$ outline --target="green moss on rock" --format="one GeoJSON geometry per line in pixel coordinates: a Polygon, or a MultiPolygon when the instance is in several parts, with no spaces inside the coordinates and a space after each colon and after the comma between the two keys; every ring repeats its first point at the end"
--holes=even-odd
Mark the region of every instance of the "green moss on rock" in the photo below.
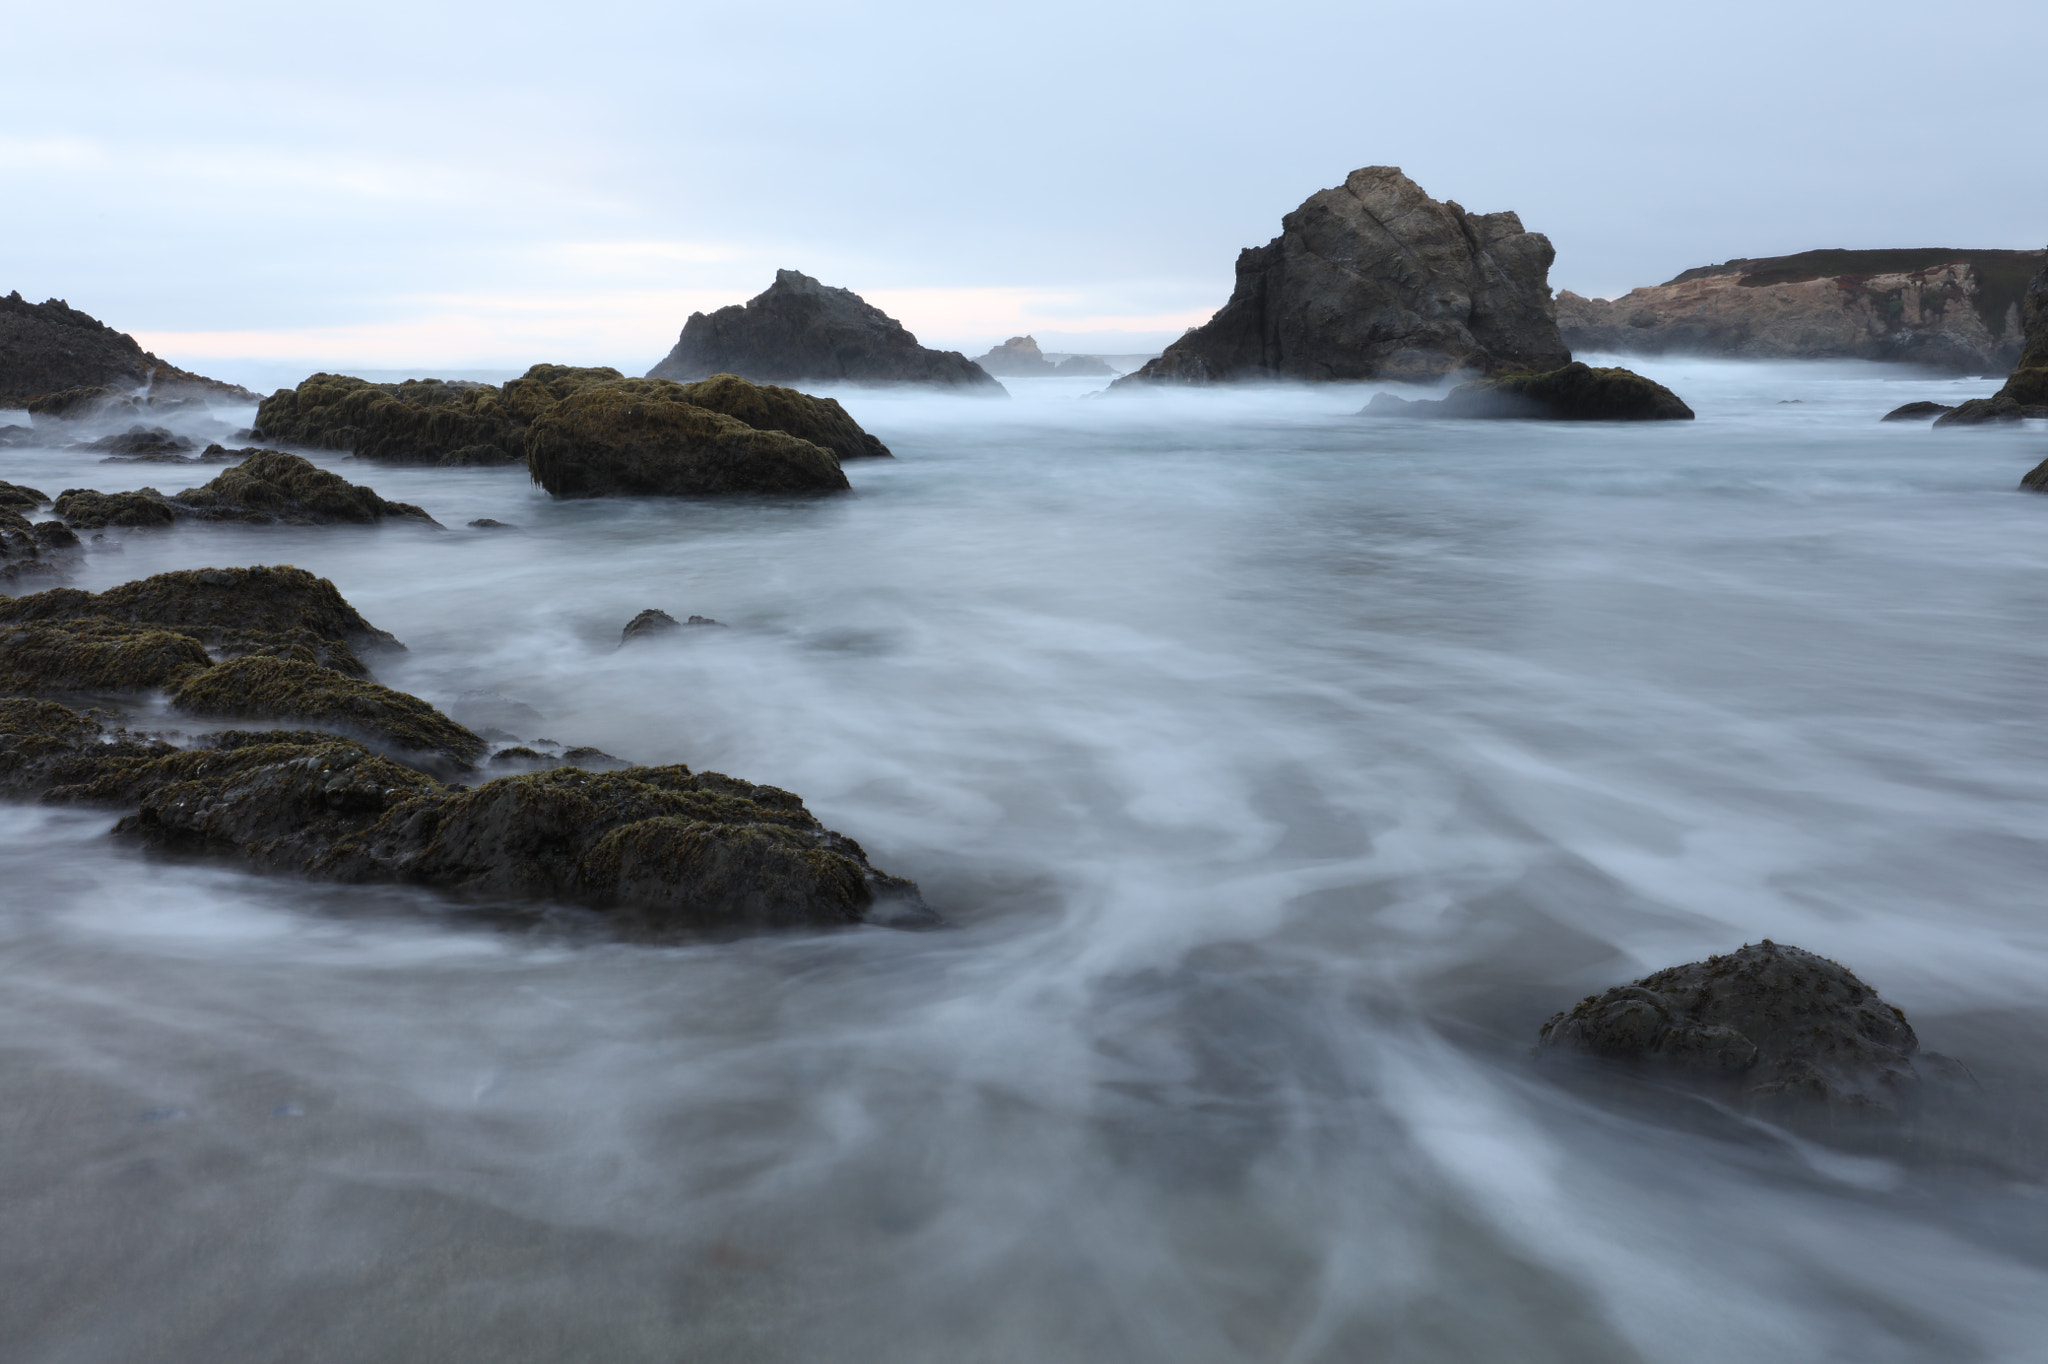
{"type": "Polygon", "coordinates": [[[522,426],[530,424],[562,399],[587,388],[625,381],[626,375],[612,367],[578,367],[544,363],[531,366],[523,376],[506,384],[503,390],[504,401],[522,426]]]}
{"type": "Polygon", "coordinates": [[[615,495],[701,495],[838,491],[849,486],[832,451],[777,431],[758,431],[736,419],[674,398],[677,386],[661,380],[629,380],[575,393],[544,413],[527,434],[529,466],[534,480],[558,498],[615,495]]]}
{"type": "Polygon", "coordinates": [[[202,645],[188,635],[101,618],[84,618],[61,622],[0,625],[0,692],[28,695],[50,692],[139,690],[172,687],[193,673],[207,670],[213,662],[202,645]]]}
{"type": "Polygon", "coordinates": [[[290,658],[252,656],[228,660],[184,678],[171,688],[172,705],[189,713],[239,718],[299,720],[343,730],[406,753],[442,755],[468,766],[485,754],[486,742],[417,697],[330,669],[290,658]]]}
{"type": "Polygon", "coordinates": [[[51,499],[37,489],[0,481],[0,509],[19,513],[34,511],[49,504],[51,499]]]}
{"type": "Polygon", "coordinates": [[[427,379],[382,385],[351,376],[318,373],[291,389],[281,389],[260,403],[254,429],[263,440],[353,452],[359,458],[397,463],[456,465],[512,463],[523,457],[519,426],[497,386],[427,379]]]}
{"type": "Polygon", "coordinates": [[[353,484],[297,455],[266,449],[251,449],[240,452],[246,457],[204,485],[182,491],[170,500],[204,519],[320,524],[339,522],[370,524],[391,518],[438,524],[417,506],[383,500],[372,488],[353,484]]]}
{"type": "Polygon", "coordinates": [[[752,382],[731,374],[717,374],[705,379],[680,385],[681,400],[733,417],[758,430],[776,430],[831,450],[842,460],[865,457],[890,457],[890,451],[883,443],[863,430],[835,399],[815,397],[789,388],[752,382]]]}
{"type": "Polygon", "coordinates": [[[160,491],[148,487],[130,492],[104,493],[90,489],[72,489],[63,491],[54,502],[54,513],[76,529],[99,530],[112,526],[138,528],[170,526],[177,517],[160,491]]]}

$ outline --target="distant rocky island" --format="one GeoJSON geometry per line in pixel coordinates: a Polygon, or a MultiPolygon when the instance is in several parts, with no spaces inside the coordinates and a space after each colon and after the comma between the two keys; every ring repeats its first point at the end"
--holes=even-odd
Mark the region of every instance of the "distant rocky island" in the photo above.
{"type": "Polygon", "coordinates": [[[960,353],[927,349],[900,323],[849,290],[829,286],[794,270],[778,270],[773,285],[745,303],[689,316],[675,347],[645,377],[690,382],[723,372],[766,383],[820,382],[876,385],[923,384],[998,395],[1005,391],[986,371],[960,353]]]}
{"type": "Polygon", "coordinates": [[[2024,342],[2020,302],[2030,279],[2048,263],[2048,251],[1924,249],[1907,250],[1819,250],[1772,258],[1741,259],[1685,271],[1664,284],[1639,288],[1616,300],[1589,299],[1565,290],[1557,297],[1556,314],[1563,338],[1574,350],[1647,355],[1678,353],[1761,359],[1848,358],[1916,363],[1961,373],[2003,372],[2017,362],[2024,342]]]}
{"type": "Polygon", "coordinates": [[[1099,357],[1090,355],[1070,355],[1057,363],[1046,357],[1033,337],[1027,335],[1010,338],[974,361],[988,373],[1000,377],[1105,377],[1117,372],[1099,357]]]}
{"type": "Polygon", "coordinates": [[[178,368],[147,352],[133,339],[57,298],[31,305],[16,291],[0,299],[0,407],[25,408],[58,394],[74,393],[72,405],[94,396],[81,390],[104,390],[107,398],[126,397],[143,388],[158,398],[205,399],[237,404],[257,402],[257,393],[178,368]]]}
{"type": "Polygon", "coordinates": [[[1281,236],[1239,254],[1234,292],[1219,313],[1112,388],[1248,380],[1434,380],[1463,370],[1488,375],[1558,370],[1572,358],[1558,328],[1546,275],[1556,253],[1545,235],[1526,231],[1516,213],[1471,214],[1454,202],[1437,202],[1394,166],[1356,169],[1340,186],[1320,191],[1282,219],[1281,236]]]}

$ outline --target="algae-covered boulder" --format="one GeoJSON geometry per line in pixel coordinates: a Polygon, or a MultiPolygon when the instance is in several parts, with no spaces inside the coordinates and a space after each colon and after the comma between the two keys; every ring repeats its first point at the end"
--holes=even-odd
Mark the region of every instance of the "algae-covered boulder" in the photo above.
{"type": "Polygon", "coordinates": [[[359,458],[389,462],[440,465],[483,465],[515,462],[523,456],[520,427],[497,386],[423,378],[395,384],[371,382],[354,377],[319,372],[292,389],[280,389],[259,405],[254,432],[266,441],[350,451],[359,458]]]}
{"type": "Polygon", "coordinates": [[[229,856],[255,867],[353,882],[398,881],[496,897],[517,896],[586,904],[601,910],[629,937],[658,938],[705,932],[840,925],[866,920],[908,926],[933,922],[913,884],[874,869],[854,841],[825,828],[788,792],[676,766],[593,773],[567,767],[497,779],[472,789],[450,786],[344,738],[312,731],[225,732],[190,750],[137,739],[52,702],[0,699],[0,793],[55,802],[128,808],[115,832],[157,846],[229,856]]]}
{"type": "Polygon", "coordinates": [[[111,435],[74,447],[122,456],[135,457],[163,455],[180,455],[195,448],[194,442],[162,426],[149,426],[138,423],[121,433],[111,435]]]}
{"type": "Polygon", "coordinates": [[[0,509],[19,513],[33,511],[50,504],[52,499],[37,489],[0,481],[0,509]]]}
{"type": "Polygon", "coordinates": [[[317,524],[340,522],[371,524],[390,518],[430,525],[439,524],[418,506],[384,500],[371,488],[350,483],[336,473],[322,469],[302,457],[268,449],[244,449],[241,461],[204,485],[179,492],[170,501],[204,519],[317,524]]]}
{"type": "Polygon", "coordinates": [[[534,480],[558,498],[615,495],[701,495],[840,491],[850,486],[832,451],[778,431],[759,431],[732,417],[675,398],[676,386],[656,380],[638,380],[586,389],[559,402],[536,421],[527,436],[528,464],[534,480]]]}
{"type": "Polygon", "coordinates": [[[1624,368],[1593,368],[1575,360],[1560,369],[1534,374],[1513,374],[1477,380],[1456,387],[1442,400],[1406,400],[1384,393],[1376,395],[1360,415],[1378,417],[1507,419],[1511,418],[1576,421],[1628,421],[1693,420],[1695,413],[1668,388],[1624,368]]]}
{"type": "Polygon", "coordinates": [[[219,654],[279,656],[317,664],[359,677],[368,675],[356,652],[404,651],[394,636],[370,624],[341,595],[332,582],[290,565],[248,568],[179,570],[127,583],[97,594],[64,587],[0,601],[0,625],[105,620],[169,630],[190,637],[219,654]]]}
{"type": "Polygon", "coordinates": [[[176,516],[162,493],[154,488],[146,487],[138,490],[108,494],[90,489],[69,489],[59,494],[54,505],[55,514],[77,529],[98,530],[110,527],[147,528],[168,526],[175,523],[176,516]]]}
{"type": "Polygon", "coordinates": [[[833,451],[841,461],[865,457],[891,457],[887,447],[856,424],[836,399],[814,397],[789,388],[752,382],[728,373],[681,385],[681,400],[733,417],[756,429],[779,431],[833,451]]]}
{"type": "Polygon", "coordinates": [[[522,425],[528,425],[557,402],[587,388],[625,381],[626,375],[612,367],[581,367],[543,363],[531,366],[520,378],[507,383],[503,390],[503,401],[522,425]]]}
{"type": "Polygon", "coordinates": [[[101,618],[88,617],[61,622],[0,623],[0,691],[18,696],[52,692],[123,691],[170,687],[191,674],[211,667],[212,660],[203,645],[188,635],[101,618]]]}
{"type": "Polygon", "coordinates": [[[1730,954],[1665,970],[1586,999],[1549,1020],[1540,1031],[1540,1045],[1646,1066],[1674,1076],[1687,1076],[1751,1105],[1781,1106],[1819,1103],[1838,1108],[1889,1111],[1919,1080],[1913,1061],[1919,1043],[1904,1014],[1840,964],[1797,948],[1765,941],[1730,954]]]}
{"type": "Polygon", "coordinates": [[[246,719],[297,720],[331,728],[407,754],[441,755],[463,765],[473,764],[486,753],[487,743],[419,698],[339,671],[296,659],[254,655],[224,661],[184,677],[170,688],[172,706],[187,713],[246,719]]]}
{"type": "Polygon", "coordinates": [[[33,523],[15,510],[0,504],[0,579],[12,584],[24,579],[49,576],[67,569],[79,557],[80,545],[76,535],[58,521],[33,523]]]}

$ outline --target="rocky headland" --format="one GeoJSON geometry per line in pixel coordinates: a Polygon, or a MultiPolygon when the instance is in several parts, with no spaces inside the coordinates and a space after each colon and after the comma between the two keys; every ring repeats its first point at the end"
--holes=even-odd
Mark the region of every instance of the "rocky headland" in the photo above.
{"type": "Polygon", "coordinates": [[[960,353],[924,348],[904,326],[847,289],[828,286],[795,270],[778,270],[773,285],[744,304],[690,315],[672,351],[648,372],[648,378],[688,382],[725,372],[763,383],[815,382],[878,385],[919,384],[994,395],[1005,391],[983,368],[960,353]]]}
{"type": "Polygon", "coordinates": [[[2023,343],[2021,297],[2030,277],[2048,264],[2048,251],[1822,250],[1775,258],[1740,259],[1686,271],[1661,285],[1641,287],[1615,300],[1588,299],[1566,290],[1557,296],[1556,315],[1563,339],[1576,351],[1654,355],[1676,353],[1758,359],[1850,358],[1908,362],[1965,373],[1999,372],[2015,364],[2023,343]]]}
{"type": "Polygon", "coordinates": [[[57,299],[31,305],[16,291],[0,299],[0,407],[21,408],[52,415],[98,403],[182,399],[239,404],[256,402],[258,394],[181,369],[142,349],[134,339],[57,299]],[[136,390],[146,390],[146,397],[137,398],[136,390]]]}
{"type": "Polygon", "coordinates": [[[766,493],[840,490],[847,487],[840,460],[890,456],[887,446],[861,428],[837,401],[721,373],[693,382],[629,378],[613,368],[539,364],[503,386],[425,379],[383,385],[348,376],[318,374],[263,401],[254,434],[281,443],[348,451],[360,459],[449,466],[526,462],[537,482],[555,495],[766,493]]]}
{"type": "Polygon", "coordinates": [[[1188,332],[1141,369],[1116,381],[1112,389],[1153,384],[1201,384],[1237,380],[1432,380],[1464,370],[1490,375],[1555,371],[1572,358],[1557,326],[1546,274],[1556,254],[1546,236],[1526,231],[1515,213],[1470,214],[1456,203],[1435,201],[1396,167],[1355,170],[1337,187],[1320,191],[1282,219],[1282,233],[1266,245],[1240,252],[1233,295],[1209,322],[1188,332]]]}
{"type": "Polygon", "coordinates": [[[596,772],[514,745],[507,766],[545,768],[474,782],[492,745],[421,699],[376,683],[360,656],[404,647],[364,619],[327,580],[283,566],[165,573],[95,595],[67,588],[0,600],[0,795],[122,810],[115,835],[163,849],[229,858],[254,868],[349,882],[398,881],[465,893],[590,905],[628,938],[871,922],[931,923],[914,885],[874,869],[857,843],[822,826],[791,793],[681,766],[636,767],[587,749],[596,772]],[[79,698],[116,706],[156,696],[181,715],[299,726],[146,736],[119,727],[107,711],[74,709],[79,698]]]}

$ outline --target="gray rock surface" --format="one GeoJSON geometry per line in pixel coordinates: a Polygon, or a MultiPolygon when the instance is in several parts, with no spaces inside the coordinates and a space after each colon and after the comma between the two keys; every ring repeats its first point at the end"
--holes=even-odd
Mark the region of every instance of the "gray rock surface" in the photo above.
{"type": "Polygon", "coordinates": [[[1845,1109],[1889,1113],[1914,1092],[1920,1078],[1914,1064],[1919,1042],[1905,1015],[1837,962],[1767,940],[1729,954],[1670,968],[1588,998],[1544,1024],[1539,1045],[1641,1064],[1699,1081],[1750,1107],[1823,1105],[1845,1109]]]}
{"type": "Polygon", "coordinates": [[[1454,388],[1443,400],[1407,400],[1385,392],[1377,394],[1359,415],[1372,417],[1512,419],[1583,421],[1657,421],[1694,419],[1695,413],[1674,393],[1663,385],[1623,368],[1593,368],[1575,360],[1557,370],[1539,374],[1516,374],[1472,381],[1454,388]]]}
{"type": "Polygon", "coordinates": [[[230,403],[254,403],[257,395],[245,389],[182,370],[143,350],[134,339],[57,299],[31,305],[17,291],[0,298],[0,407],[22,407],[41,397],[64,390],[104,387],[127,390],[150,386],[152,394],[176,392],[230,403]]]}
{"type": "Polygon", "coordinates": [[[1054,363],[1046,359],[1034,338],[1028,335],[1010,338],[974,360],[987,373],[999,377],[1051,377],[1057,372],[1054,363]]]}
{"type": "Polygon", "coordinates": [[[1185,334],[1156,359],[1110,387],[1248,380],[1432,379],[1465,369],[1486,374],[1556,370],[1571,359],[1557,328],[1546,274],[1555,254],[1546,236],[1526,231],[1515,213],[1471,214],[1455,203],[1436,201],[1395,167],[1368,167],[1352,172],[1341,186],[1320,191],[1282,219],[1282,234],[1269,243],[1240,253],[1232,297],[1208,323],[1185,334]]]}
{"type": "Polygon", "coordinates": [[[690,315],[673,350],[646,377],[689,382],[725,372],[758,382],[779,383],[806,381],[866,384],[924,384],[995,395],[1004,390],[983,368],[959,353],[924,348],[904,326],[847,289],[827,286],[797,271],[778,270],[774,285],[744,304],[690,315]]]}

